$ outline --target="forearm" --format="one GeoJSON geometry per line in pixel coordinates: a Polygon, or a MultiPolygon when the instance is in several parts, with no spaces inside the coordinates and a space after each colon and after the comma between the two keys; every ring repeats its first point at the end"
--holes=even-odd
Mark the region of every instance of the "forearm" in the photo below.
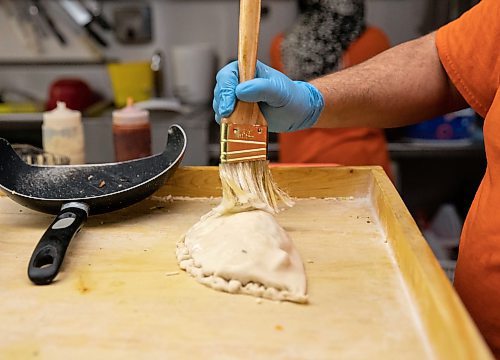
{"type": "Polygon", "coordinates": [[[359,65],[323,77],[310,82],[324,95],[325,107],[314,127],[322,128],[343,127],[393,127],[407,125],[431,118],[437,115],[457,110],[467,105],[450,81],[440,62],[435,43],[435,33],[395,47],[359,65]]]}

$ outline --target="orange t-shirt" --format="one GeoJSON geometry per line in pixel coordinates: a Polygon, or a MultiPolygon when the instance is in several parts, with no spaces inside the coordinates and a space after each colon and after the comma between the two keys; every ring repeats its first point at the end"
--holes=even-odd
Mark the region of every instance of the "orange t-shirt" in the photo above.
{"type": "Polygon", "coordinates": [[[441,61],[449,77],[458,90],[474,110],[485,118],[484,129],[484,137],[487,160],[487,169],[468,214],[462,233],[455,279],[455,287],[461,298],[496,357],[500,360],[500,90],[500,0],[484,0],[460,18],[438,30],[436,38],[436,44],[441,61]]]}
{"type": "MultiPolygon", "coordinates": [[[[279,134],[279,143],[280,147],[279,158],[280,162],[291,163],[336,163],[344,165],[380,165],[390,175],[390,162],[383,130],[367,128],[349,128],[347,129],[311,129],[279,134]]],[[[390,47],[388,39],[382,31],[374,27],[368,27],[358,39],[352,43],[343,56],[343,68],[358,64],[374,56],[390,47]]],[[[282,35],[275,38],[272,45],[271,54],[271,66],[283,72],[283,66],[280,49],[283,38],[282,35]]]]}

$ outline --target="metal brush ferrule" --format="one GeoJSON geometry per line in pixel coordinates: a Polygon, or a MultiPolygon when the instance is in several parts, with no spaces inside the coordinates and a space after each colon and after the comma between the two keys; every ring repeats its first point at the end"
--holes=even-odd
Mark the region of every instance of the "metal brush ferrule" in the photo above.
{"type": "Polygon", "coordinates": [[[244,124],[222,123],[221,126],[221,162],[239,162],[246,161],[267,160],[267,149],[268,135],[267,126],[263,125],[250,125],[244,124]]]}

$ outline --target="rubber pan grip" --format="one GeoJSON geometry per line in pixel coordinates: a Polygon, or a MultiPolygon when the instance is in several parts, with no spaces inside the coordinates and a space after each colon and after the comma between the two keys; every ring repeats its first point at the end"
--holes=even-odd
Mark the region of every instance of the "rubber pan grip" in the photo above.
{"type": "Polygon", "coordinates": [[[88,209],[85,204],[76,204],[82,206],[63,206],[61,210],[53,222],[43,235],[36,247],[31,257],[28,268],[28,276],[32,282],[38,285],[46,285],[51,283],[58,273],[64,258],[67,249],[71,241],[79,231],[85,222],[88,216],[88,209]]]}

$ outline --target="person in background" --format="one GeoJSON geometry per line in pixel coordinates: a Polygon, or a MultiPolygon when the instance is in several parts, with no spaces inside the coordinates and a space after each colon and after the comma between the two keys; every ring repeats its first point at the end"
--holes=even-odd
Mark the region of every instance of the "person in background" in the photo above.
{"type": "MultiPolygon", "coordinates": [[[[276,36],[271,47],[271,66],[283,72],[293,79],[305,81],[358,64],[390,48],[389,40],[381,30],[372,26],[366,26],[364,12],[364,0],[299,0],[300,15],[287,33],[276,36]]],[[[279,161],[286,163],[336,163],[344,165],[380,165],[390,175],[390,162],[383,130],[371,128],[347,128],[343,129],[308,129],[279,135],[279,161]]]]}
{"type": "Polygon", "coordinates": [[[335,128],[361,126],[392,127],[415,123],[470,106],[484,118],[484,138],[487,161],[486,171],[467,216],[462,232],[454,285],[462,300],[496,357],[500,358],[500,127],[500,0],[484,0],[456,20],[442,27],[436,32],[394,47],[359,65],[313,80],[309,82],[293,81],[283,74],[259,62],[255,79],[238,85],[237,63],[230,63],[218,73],[213,104],[217,120],[231,115],[237,98],[243,101],[258,102],[272,132],[287,132],[310,128],[335,128]]]}

